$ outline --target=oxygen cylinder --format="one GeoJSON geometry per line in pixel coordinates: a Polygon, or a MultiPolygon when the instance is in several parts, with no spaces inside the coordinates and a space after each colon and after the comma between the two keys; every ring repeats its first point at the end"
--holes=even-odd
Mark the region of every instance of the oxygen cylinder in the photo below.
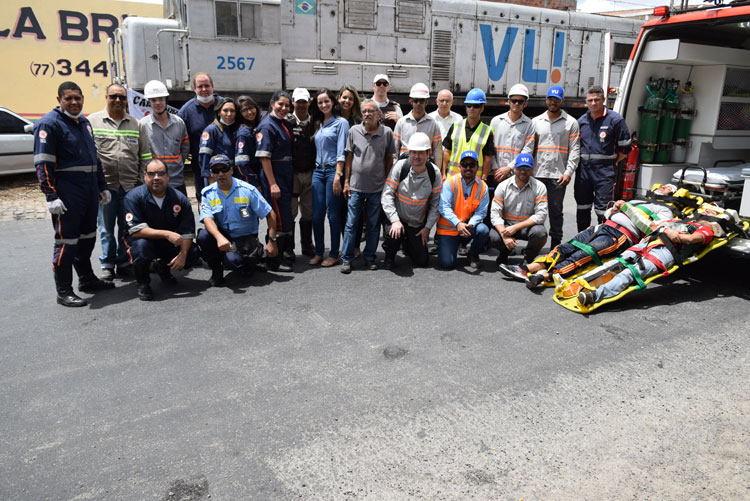
{"type": "Polygon", "coordinates": [[[659,145],[655,158],[655,162],[660,164],[669,163],[670,155],[674,143],[672,142],[677,115],[679,100],[677,93],[677,89],[679,81],[671,79],[667,81],[665,86],[666,92],[663,103],[663,114],[660,120],[657,138],[657,142],[659,145]]]}
{"type": "Polygon", "coordinates": [[[663,99],[660,94],[660,90],[663,79],[651,78],[646,86],[647,94],[643,105],[641,109],[642,114],[639,134],[640,142],[640,159],[642,163],[653,163],[654,158],[657,145],[657,138],[661,111],[663,99]]]}
{"type": "Polygon", "coordinates": [[[693,117],[695,113],[695,99],[693,93],[694,88],[690,82],[686,82],[684,88],[680,85],[679,90],[678,116],[676,121],[673,139],[674,145],[671,156],[672,163],[684,163],[686,159],[688,141],[693,117]]]}

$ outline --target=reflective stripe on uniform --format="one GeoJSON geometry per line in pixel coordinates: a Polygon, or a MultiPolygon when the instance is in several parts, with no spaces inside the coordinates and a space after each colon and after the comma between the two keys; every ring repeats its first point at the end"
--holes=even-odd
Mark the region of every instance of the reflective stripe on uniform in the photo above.
{"type": "Polygon", "coordinates": [[[127,137],[132,137],[139,138],[141,133],[137,130],[121,130],[107,129],[95,128],[91,130],[95,136],[104,136],[127,137]]]}
{"type": "Polygon", "coordinates": [[[83,172],[87,173],[96,172],[98,168],[97,165],[88,165],[86,166],[75,166],[71,167],[63,168],[58,167],[56,171],[57,173],[72,172],[83,172]]]}
{"type": "Polygon", "coordinates": [[[603,154],[581,154],[580,158],[582,159],[580,160],[613,160],[616,158],[616,154],[609,155],[603,154]]]}
{"type": "Polygon", "coordinates": [[[54,240],[55,244],[63,244],[76,245],[80,239],[76,238],[74,239],[56,239],[54,240]]]}
{"type": "Polygon", "coordinates": [[[47,154],[41,153],[43,154],[38,154],[34,155],[34,162],[35,164],[45,162],[51,162],[56,163],[57,159],[56,155],[47,154]]]}
{"type": "Polygon", "coordinates": [[[491,128],[481,121],[468,142],[466,138],[466,121],[465,119],[454,125],[454,130],[452,138],[452,147],[448,171],[454,173],[460,173],[460,156],[464,151],[471,150],[476,152],[478,157],[478,170],[476,175],[479,179],[483,174],[483,167],[484,157],[482,151],[487,141],[491,128]]]}
{"type": "Polygon", "coordinates": [[[245,162],[249,162],[250,160],[250,156],[248,155],[239,155],[235,156],[235,163],[245,162]]]}
{"type": "Polygon", "coordinates": [[[87,234],[83,234],[79,236],[79,239],[85,239],[96,238],[96,236],[97,232],[95,231],[87,234]]]}
{"type": "Polygon", "coordinates": [[[199,148],[199,154],[208,154],[208,155],[212,154],[214,150],[210,148],[204,146],[199,148]]]}

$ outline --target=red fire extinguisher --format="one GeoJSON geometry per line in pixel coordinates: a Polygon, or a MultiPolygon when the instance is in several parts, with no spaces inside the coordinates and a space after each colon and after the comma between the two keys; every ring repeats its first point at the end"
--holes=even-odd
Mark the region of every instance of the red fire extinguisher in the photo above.
{"type": "Polygon", "coordinates": [[[618,188],[616,191],[616,199],[631,200],[635,195],[635,189],[639,166],[638,162],[639,156],[639,151],[637,139],[633,138],[632,143],[632,148],[626,159],[625,167],[618,173],[618,188]]]}

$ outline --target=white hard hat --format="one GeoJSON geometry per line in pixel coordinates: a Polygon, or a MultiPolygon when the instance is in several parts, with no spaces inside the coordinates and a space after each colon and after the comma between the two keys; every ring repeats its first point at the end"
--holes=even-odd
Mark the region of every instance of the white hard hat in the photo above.
{"type": "Polygon", "coordinates": [[[518,95],[523,96],[528,99],[529,95],[528,89],[525,85],[521,84],[514,84],[508,92],[508,96],[518,95]]]}
{"type": "Polygon", "coordinates": [[[407,147],[408,150],[413,151],[427,151],[431,149],[431,144],[429,136],[427,134],[420,132],[415,132],[410,138],[407,147]]]}
{"type": "Polygon", "coordinates": [[[168,97],[169,93],[165,84],[160,81],[156,80],[151,80],[145,85],[144,90],[144,94],[147,99],[153,98],[164,97],[168,97]]]}
{"type": "Polygon", "coordinates": [[[411,87],[409,95],[410,98],[421,99],[429,99],[430,95],[429,90],[426,84],[422,83],[416,83],[411,87]]]}

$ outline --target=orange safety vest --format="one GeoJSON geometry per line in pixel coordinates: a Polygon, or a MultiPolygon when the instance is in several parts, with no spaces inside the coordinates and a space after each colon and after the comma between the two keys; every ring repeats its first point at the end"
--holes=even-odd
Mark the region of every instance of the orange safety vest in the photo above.
{"type": "MultiPolygon", "coordinates": [[[[463,222],[468,222],[479,206],[487,188],[486,183],[477,177],[468,199],[464,198],[461,175],[450,176],[446,181],[450,183],[452,194],[452,208],[456,216],[463,222]],[[481,190],[477,189],[481,182],[481,190]]],[[[442,216],[438,220],[436,233],[442,235],[458,236],[458,231],[454,225],[442,216]]]]}

